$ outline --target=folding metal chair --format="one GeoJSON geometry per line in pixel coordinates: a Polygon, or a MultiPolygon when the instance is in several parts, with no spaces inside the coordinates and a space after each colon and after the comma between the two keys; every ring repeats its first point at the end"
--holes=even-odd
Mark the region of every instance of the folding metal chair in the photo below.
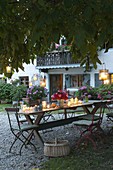
{"type": "Polygon", "coordinates": [[[33,131],[38,129],[38,126],[33,124],[34,125],[28,124],[21,124],[19,120],[19,116],[18,111],[19,113],[19,108],[5,108],[7,114],[10,127],[10,129],[12,133],[15,137],[14,141],[13,142],[10,147],[9,152],[11,152],[13,146],[16,142],[18,140],[22,142],[22,146],[21,144],[19,153],[21,156],[21,151],[24,145],[26,148],[28,144],[32,145],[35,149],[36,151],[36,149],[35,145],[31,142],[33,131]]]}
{"type": "Polygon", "coordinates": [[[107,127],[110,128],[109,132],[110,134],[113,130],[113,123],[112,125],[113,121],[113,104],[111,103],[107,105],[108,113],[106,113],[107,121],[107,127]]]}
{"type": "Polygon", "coordinates": [[[104,132],[101,127],[102,119],[103,119],[104,107],[101,107],[99,112],[97,113],[99,114],[87,114],[80,117],[81,120],[80,120],[76,122],[74,122],[75,127],[76,126],[80,133],[80,137],[77,143],[77,148],[83,141],[84,139],[86,142],[90,141],[93,145],[96,150],[96,143],[94,139],[96,137],[100,139],[101,139],[100,132],[104,133],[104,132]]]}

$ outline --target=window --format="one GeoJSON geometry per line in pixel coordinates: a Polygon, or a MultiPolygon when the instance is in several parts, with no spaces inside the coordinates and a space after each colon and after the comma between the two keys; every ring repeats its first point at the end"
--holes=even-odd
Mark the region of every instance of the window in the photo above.
{"type": "Polygon", "coordinates": [[[0,83],[6,83],[7,80],[4,78],[0,78],[0,83]]]}
{"type": "Polygon", "coordinates": [[[101,79],[100,81],[99,78],[99,74],[96,73],[95,76],[95,87],[99,87],[102,83],[101,79]]]}
{"type": "Polygon", "coordinates": [[[24,77],[19,77],[20,81],[21,86],[22,84],[28,87],[29,87],[29,77],[27,76],[22,76],[24,77]]]}
{"type": "Polygon", "coordinates": [[[85,75],[79,74],[75,74],[77,75],[66,75],[65,78],[65,82],[66,88],[69,88],[71,87],[74,88],[72,87],[76,88],[80,87],[84,85],[90,85],[90,75],[88,74],[83,74],[85,75]]]}

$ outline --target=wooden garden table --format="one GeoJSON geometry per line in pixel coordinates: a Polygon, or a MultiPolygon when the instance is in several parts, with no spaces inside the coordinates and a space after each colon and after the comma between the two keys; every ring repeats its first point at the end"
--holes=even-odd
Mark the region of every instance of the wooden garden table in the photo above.
{"type": "Polygon", "coordinates": [[[105,107],[106,103],[110,103],[110,100],[106,100],[108,101],[91,101],[87,103],[78,104],[68,107],[70,106],[65,106],[62,108],[54,108],[46,109],[38,111],[34,111],[24,112],[20,110],[19,113],[19,114],[23,114],[26,118],[28,122],[28,123],[33,124],[37,124],[39,126],[38,130],[35,130],[34,133],[36,138],[41,145],[45,144],[44,143],[44,142],[41,136],[40,135],[39,131],[44,130],[50,128],[61,126],[72,123],[72,122],[76,121],[81,120],[81,116],[83,115],[78,115],[73,117],[69,117],[67,116],[69,108],[71,111],[71,109],[77,111],[75,110],[79,107],[82,107],[84,111],[88,114],[92,114],[94,115],[97,111],[100,108],[105,107]],[[64,116],[64,118],[58,120],[54,120],[49,122],[43,123],[41,123],[41,119],[42,120],[44,115],[47,113],[51,113],[52,112],[57,111],[59,110],[63,110],[64,116]],[[31,119],[32,114],[33,115],[37,116],[36,117],[35,121],[32,120],[34,119],[31,119]],[[92,109],[89,108],[92,107],[92,109]]]}

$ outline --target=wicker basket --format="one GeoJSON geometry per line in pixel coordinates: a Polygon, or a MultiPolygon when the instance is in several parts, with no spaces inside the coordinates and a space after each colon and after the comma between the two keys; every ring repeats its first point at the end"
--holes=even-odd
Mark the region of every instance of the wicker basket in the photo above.
{"type": "Polygon", "coordinates": [[[63,140],[59,141],[55,139],[56,140],[52,142],[48,142],[44,143],[44,155],[50,157],[59,157],[68,155],[70,153],[70,149],[68,140],[63,140]]]}

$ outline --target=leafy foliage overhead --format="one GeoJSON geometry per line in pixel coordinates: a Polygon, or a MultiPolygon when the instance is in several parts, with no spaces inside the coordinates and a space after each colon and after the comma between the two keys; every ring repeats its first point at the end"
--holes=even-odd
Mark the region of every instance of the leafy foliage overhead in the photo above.
{"type": "Polygon", "coordinates": [[[33,1],[25,0],[0,0],[0,60],[0,64],[1,72],[5,72],[5,67],[10,63],[13,69],[15,68],[18,72],[18,67],[23,68],[22,65],[23,62],[29,63],[31,58],[32,62],[36,55],[43,55],[46,51],[50,50],[50,44],[53,42],[58,42],[61,35],[64,35],[67,39],[68,44],[72,44],[71,48],[73,56],[76,60],[77,58],[81,59],[81,64],[86,64],[87,67],[89,62],[93,63],[96,69],[96,62],[100,63],[98,56],[98,50],[105,48],[106,53],[111,46],[112,48],[113,36],[113,1],[109,0],[86,0],[88,1],[80,0],[31,0],[33,1]],[[89,57],[89,60],[86,58],[89,57]]]}

